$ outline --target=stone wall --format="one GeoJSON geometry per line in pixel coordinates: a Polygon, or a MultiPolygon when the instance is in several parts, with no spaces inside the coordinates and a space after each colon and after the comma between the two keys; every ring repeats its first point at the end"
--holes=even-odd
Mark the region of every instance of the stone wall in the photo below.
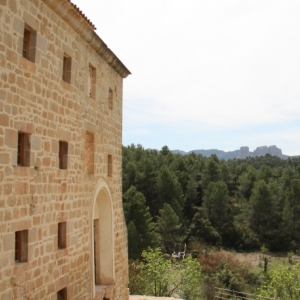
{"type": "MultiPolygon", "coordinates": [[[[53,11],[49,0],[0,0],[0,227],[0,299],[102,299],[128,299],[127,242],[127,233],[123,215],[121,178],[122,142],[122,80],[129,74],[109,64],[105,56],[97,54],[94,47],[83,38],[86,33],[94,34],[90,25],[68,0],[60,0],[57,11],[53,11]],[[108,224],[104,224],[105,216],[98,221],[109,228],[107,233],[93,231],[96,205],[102,208],[102,196],[106,204],[105,212],[110,216],[108,224]],[[24,30],[27,26],[34,41],[34,59],[24,57],[24,30]],[[103,266],[95,267],[97,254],[111,261],[112,269],[107,273],[103,266]],[[63,81],[64,57],[71,58],[70,83],[63,81]],[[67,20],[75,15],[81,23],[75,30],[67,20]],[[60,156],[61,148],[60,140],[67,145],[67,154],[60,156]],[[94,242],[98,233],[100,251],[94,251],[94,242]],[[67,159],[67,168],[60,168],[60,159],[67,159]],[[22,135],[29,139],[22,151],[22,135]],[[29,155],[22,164],[23,151],[29,155]],[[65,224],[65,232],[59,228],[58,223],[65,224]],[[111,173],[108,177],[109,165],[109,154],[111,161],[111,173]],[[94,73],[91,79],[91,67],[94,73]],[[19,237],[18,233],[28,237],[19,237]],[[59,246],[61,241],[66,246],[59,246]],[[99,278],[95,285],[95,277],[99,278]]],[[[110,52],[117,64],[121,63],[110,52]]]]}

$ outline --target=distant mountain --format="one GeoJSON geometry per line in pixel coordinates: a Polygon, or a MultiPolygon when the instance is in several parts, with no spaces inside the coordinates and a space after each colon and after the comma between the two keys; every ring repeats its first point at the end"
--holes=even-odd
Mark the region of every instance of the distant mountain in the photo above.
{"type": "Polygon", "coordinates": [[[182,155],[187,155],[193,153],[193,152],[198,155],[199,154],[204,155],[202,156],[208,157],[214,154],[220,159],[228,160],[231,159],[245,159],[246,157],[250,157],[263,156],[267,154],[280,157],[282,159],[286,159],[290,156],[282,154],[282,150],[275,145],[271,145],[273,146],[261,146],[256,148],[253,152],[249,151],[249,147],[247,146],[240,147],[240,149],[239,150],[229,151],[228,152],[216,149],[204,150],[194,150],[187,152],[179,150],[172,150],[173,153],[178,153],[182,155]]]}

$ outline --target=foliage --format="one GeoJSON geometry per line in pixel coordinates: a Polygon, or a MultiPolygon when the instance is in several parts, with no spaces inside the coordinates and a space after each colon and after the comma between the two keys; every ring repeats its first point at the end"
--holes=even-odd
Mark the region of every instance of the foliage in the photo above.
{"type": "Polygon", "coordinates": [[[268,259],[267,252],[270,250],[264,246],[266,245],[264,245],[260,248],[261,254],[262,252],[261,259],[263,261],[264,267],[264,272],[266,273],[268,269],[269,257],[268,259]]]}
{"type": "Polygon", "coordinates": [[[300,299],[300,275],[299,264],[294,266],[290,267],[281,266],[277,269],[270,272],[269,277],[263,286],[258,289],[257,294],[258,294],[258,300],[263,299],[259,296],[272,297],[277,299],[292,300],[296,300],[300,299]]]}
{"type": "Polygon", "coordinates": [[[146,200],[142,193],[138,192],[134,186],[131,186],[128,190],[124,195],[124,209],[125,217],[128,229],[129,257],[134,259],[140,257],[142,250],[147,248],[149,246],[158,246],[158,237],[155,231],[155,226],[152,221],[152,217],[149,211],[148,207],[145,206],[146,200]]]}
{"type": "Polygon", "coordinates": [[[135,262],[130,265],[130,280],[129,285],[131,293],[136,294],[146,295],[160,297],[164,296],[169,297],[176,295],[188,300],[193,300],[200,299],[201,275],[201,268],[199,263],[190,257],[188,257],[180,261],[176,261],[165,257],[159,248],[154,249],[148,248],[149,249],[142,252],[142,262],[135,262]]]}
{"type": "Polygon", "coordinates": [[[199,210],[194,216],[190,226],[188,230],[188,236],[191,240],[192,237],[194,240],[198,240],[200,242],[204,242],[204,243],[216,246],[220,246],[221,244],[221,237],[218,232],[212,225],[210,221],[206,218],[205,217],[202,209],[199,209],[199,210]]]}
{"type": "Polygon", "coordinates": [[[162,244],[163,249],[168,251],[166,252],[170,253],[176,243],[177,242],[181,242],[181,240],[180,233],[182,224],[179,222],[179,218],[178,217],[172,208],[168,203],[165,203],[163,207],[159,212],[159,216],[157,222],[157,231],[160,235],[161,236],[162,244]]]}
{"type": "Polygon", "coordinates": [[[138,258],[141,252],[149,246],[159,246],[159,240],[169,254],[175,243],[185,238],[184,242],[188,244],[194,239],[212,245],[216,245],[237,250],[259,250],[260,245],[264,244],[272,251],[298,251],[300,243],[300,157],[295,157],[284,160],[270,155],[225,161],[219,159],[214,155],[208,158],[192,153],[184,156],[172,153],[168,147],[164,146],[160,151],[145,149],[140,145],[131,145],[123,148],[123,198],[126,221],[128,227],[130,258],[138,258]],[[167,220],[171,230],[167,230],[167,220]],[[164,204],[170,205],[167,209],[164,204]]]}
{"type": "Polygon", "coordinates": [[[207,217],[209,219],[213,226],[220,228],[223,224],[227,214],[229,202],[228,190],[226,184],[221,181],[216,182],[210,182],[205,192],[203,203],[203,207],[207,217]]]}
{"type": "Polygon", "coordinates": [[[203,251],[198,255],[198,260],[202,267],[203,275],[203,292],[208,299],[212,299],[213,292],[210,288],[215,286],[237,291],[242,292],[251,292],[252,286],[258,284],[258,277],[254,274],[249,271],[250,269],[249,265],[245,263],[241,263],[237,260],[229,253],[221,251],[215,251],[203,251]]]}

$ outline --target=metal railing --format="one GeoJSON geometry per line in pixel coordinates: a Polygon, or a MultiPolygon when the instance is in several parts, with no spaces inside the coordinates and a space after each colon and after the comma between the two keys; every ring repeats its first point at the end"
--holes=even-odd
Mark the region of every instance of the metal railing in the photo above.
{"type": "Polygon", "coordinates": [[[261,296],[258,297],[258,296],[254,294],[244,293],[246,292],[240,292],[232,290],[221,288],[215,287],[214,290],[214,299],[217,300],[219,299],[224,300],[255,300],[259,299],[260,300],[277,300],[274,298],[267,297],[261,296]]]}

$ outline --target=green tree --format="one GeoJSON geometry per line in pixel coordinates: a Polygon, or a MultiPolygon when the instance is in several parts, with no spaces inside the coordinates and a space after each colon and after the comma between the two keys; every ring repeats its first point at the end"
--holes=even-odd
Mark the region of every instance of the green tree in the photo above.
{"type": "Polygon", "coordinates": [[[268,186],[264,180],[260,180],[255,183],[250,200],[250,203],[252,210],[251,216],[250,216],[253,229],[262,236],[263,236],[265,232],[269,230],[270,228],[273,212],[273,205],[272,200],[271,193],[268,186]]]}
{"type": "Polygon", "coordinates": [[[189,220],[192,218],[195,212],[195,208],[196,206],[200,206],[200,197],[198,189],[199,189],[199,184],[195,178],[193,177],[191,177],[188,181],[185,196],[186,196],[185,215],[188,219],[189,220]]]}
{"type": "Polygon", "coordinates": [[[198,241],[217,246],[221,246],[221,237],[217,230],[213,227],[211,223],[204,215],[203,209],[201,207],[198,212],[195,214],[193,218],[190,226],[187,233],[190,240],[191,239],[195,239],[198,241]]]}
{"type": "Polygon", "coordinates": [[[164,203],[168,203],[172,208],[180,219],[182,219],[182,213],[185,203],[185,198],[181,187],[175,174],[171,172],[165,165],[159,170],[157,178],[158,196],[158,203],[157,207],[158,211],[163,207],[164,203]]]}
{"type": "Polygon", "coordinates": [[[129,257],[134,259],[140,257],[142,250],[143,250],[150,246],[158,246],[158,236],[155,230],[155,225],[150,214],[148,207],[145,206],[146,202],[145,198],[142,193],[138,192],[134,186],[131,186],[128,190],[123,196],[124,200],[124,211],[126,222],[128,226],[128,245],[129,257]]]}
{"type": "Polygon", "coordinates": [[[272,169],[268,166],[263,165],[260,169],[258,174],[258,178],[265,181],[267,184],[269,181],[269,180],[273,175],[272,169]]]}
{"type": "Polygon", "coordinates": [[[223,223],[227,216],[227,212],[229,204],[229,200],[228,189],[225,183],[221,181],[215,182],[210,182],[204,194],[203,204],[202,205],[206,214],[212,225],[220,227],[223,223]]]}
{"type": "Polygon", "coordinates": [[[300,299],[300,292],[299,285],[300,279],[299,264],[294,266],[290,267],[281,266],[274,270],[270,271],[269,278],[262,287],[258,289],[257,293],[258,297],[258,300],[262,300],[262,297],[273,297],[274,299],[291,300],[296,300],[300,299]]]}
{"type": "Polygon", "coordinates": [[[201,299],[200,286],[201,288],[201,265],[190,257],[185,258],[181,261],[177,261],[166,259],[160,249],[150,249],[143,251],[141,268],[143,275],[147,276],[147,284],[142,294],[159,297],[169,297],[176,295],[187,300],[196,300],[201,299]]]}
{"type": "Polygon", "coordinates": [[[210,157],[207,162],[203,172],[202,184],[204,188],[206,188],[210,182],[216,182],[220,180],[221,178],[221,171],[219,166],[219,162],[214,157],[210,157]]]}
{"type": "Polygon", "coordinates": [[[138,163],[137,165],[138,169],[136,179],[136,187],[138,191],[142,192],[146,199],[146,205],[149,207],[151,215],[154,216],[155,214],[154,207],[155,199],[157,199],[157,195],[156,172],[156,166],[155,168],[156,161],[155,156],[154,156],[150,154],[149,156],[144,155],[138,163]]]}
{"type": "Polygon", "coordinates": [[[239,190],[242,195],[243,195],[248,201],[251,195],[251,192],[254,186],[254,184],[256,180],[256,172],[252,167],[248,167],[246,171],[245,171],[239,176],[238,180],[239,186],[239,190]]]}
{"type": "Polygon", "coordinates": [[[290,208],[292,213],[291,217],[292,221],[293,230],[300,229],[300,203],[300,179],[293,179],[291,183],[291,186],[287,196],[287,198],[289,201],[290,208]]]}
{"type": "Polygon", "coordinates": [[[162,209],[160,209],[159,213],[159,217],[158,217],[156,230],[160,234],[162,241],[163,249],[167,251],[167,253],[171,253],[172,249],[173,249],[175,244],[179,242],[182,242],[180,238],[180,233],[182,225],[180,222],[178,217],[174,211],[168,203],[165,203],[162,209]]]}

